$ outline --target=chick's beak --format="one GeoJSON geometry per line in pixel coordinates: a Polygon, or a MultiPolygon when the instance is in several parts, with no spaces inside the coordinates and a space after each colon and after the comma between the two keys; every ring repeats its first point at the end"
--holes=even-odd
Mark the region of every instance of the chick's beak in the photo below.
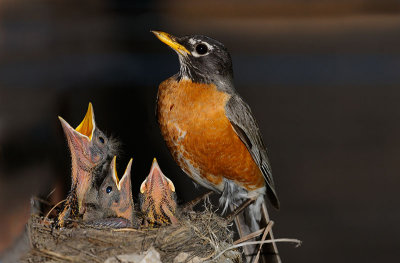
{"type": "Polygon", "coordinates": [[[112,178],[115,184],[118,189],[119,190],[120,190],[120,186],[119,179],[117,174],[116,165],[116,156],[114,156],[111,162],[110,167],[112,178]]]}
{"type": "Polygon", "coordinates": [[[133,223],[134,219],[133,220],[134,206],[132,197],[131,182],[131,172],[132,160],[131,158],[125,170],[124,174],[119,182],[119,187],[121,195],[121,199],[120,204],[118,211],[116,211],[116,215],[119,217],[127,219],[131,222],[131,225],[133,223]]]}
{"type": "Polygon", "coordinates": [[[88,137],[89,140],[92,140],[92,138],[95,127],[94,113],[93,108],[91,103],[89,103],[88,109],[86,114],[83,120],[80,124],[75,130],[79,133],[87,137],[88,137]]]}
{"type": "Polygon", "coordinates": [[[88,146],[89,142],[88,137],[85,136],[78,132],[67,123],[61,116],[58,117],[61,123],[64,132],[67,139],[71,154],[71,155],[76,156],[77,154],[80,155],[85,151],[84,148],[88,146]]]}
{"type": "Polygon", "coordinates": [[[191,52],[185,47],[182,44],[178,43],[177,38],[174,36],[164,32],[160,31],[151,31],[158,39],[169,46],[174,50],[180,54],[185,56],[187,55],[191,55],[191,52]]]}
{"type": "Polygon", "coordinates": [[[119,187],[120,189],[124,188],[127,192],[131,191],[131,171],[132,163],[133,159],[131,158],[122,177],[120,181],[119,182],[119,187]]]}
{"type": "MultiPolygon", "coordinates": [[[[65,121],[62,117],[58,117],[60,121],[65,134],[70,145],[76,147],[82,147],[86,146],[91,140],[94,132],[95,126],[96,128],[94,117],[93,108],[91,103],[90,103],[86,114],[83,120],[79,126],[75,129],[65,121]]],[[[80,150],[78,149],[73,149],[70,147],[71,152],[74,150],[80,150]]],[[[84,149],[79,149],[82,150],[84,149]]]]}
{"type": "Polygon", "coordinates": [[[175,188],[174,185],[171,180],[164,175],[161,170],[157,162],[156,158],[154,158],[149,175],[146,179],[142,184],[140,191],[143,193],[146,191],[146,186],[152,187],[160,189],[165,189],[165,187],[169,188],[170,191],[175,192],[175,188]]]}

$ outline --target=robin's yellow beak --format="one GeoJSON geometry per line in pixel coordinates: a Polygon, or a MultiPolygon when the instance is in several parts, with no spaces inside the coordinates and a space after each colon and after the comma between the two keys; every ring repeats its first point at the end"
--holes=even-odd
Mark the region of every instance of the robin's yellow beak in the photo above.
{"type": "Polygon", "coordinates": [[[187,50],[184,46],[178,43],[175,36],[169,34],[161,31],[150,31],[154,34],[155,34],[158,39],[169,46],[173,49],[180,54],[185,56],[189,54],[190,56],[191,52],[187,50]]]}

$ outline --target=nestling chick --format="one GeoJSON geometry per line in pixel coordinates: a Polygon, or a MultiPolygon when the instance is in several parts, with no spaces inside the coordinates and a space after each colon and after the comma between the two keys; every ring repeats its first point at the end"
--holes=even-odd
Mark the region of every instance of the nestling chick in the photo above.
{"type": "Polygon", "coordinates": [[[116,155],[112,161],[107,175],[99,188],[92,187],[85,197],[85,201],[84,206],[86,207],[83,219],[86,222],[92,225],[105,226],[116,228],[129,227],[133,227],[137,226],[137,220],[134,214],[134,205],[132,197],[131,182],[131,172],[132,158],[129,162],[124,174],[120,181],[118,178],[116,168],[116,155]]]}
{"type": "Polygon", "coordinates": [[[72,179],[71,190],[64,205],[62,212],[58,216],[56,225],[60,227],[64,225],[64,221],[71,216],[75,217],[84,213],[83,199],[88,190],[95,184],[100,184],[103,180],[107,173],[107,169],[111,159],[117,151],[118,143],[111,139],[106,137],[104,133],[96,126],[93,108],[90,102],[87,112],[83,120],[77,128],[73,129],[63,118],[59,117],[62,126],[67,139],[71,155],[72,170],[71,175],[72,179]]]}
{"type": "Polygon", "coordinates": [[[158,225],[177,224],[176,211],[177,210],[175,187],[171,180],[163,174],[155,158],[154,158],[149,175],[146,178],[141,185],[139,196],[141,211],[144,217],[144,226],[153,225],[158,225]]]}

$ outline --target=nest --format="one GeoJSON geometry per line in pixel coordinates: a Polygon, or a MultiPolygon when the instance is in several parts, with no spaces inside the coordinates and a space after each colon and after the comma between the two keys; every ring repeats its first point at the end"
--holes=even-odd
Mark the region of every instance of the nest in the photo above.
{"type": "Polygon", "coordinates": [[[241,252],[236,250],[229,250],[215,260],[212,259],[222,251],[233,244],[233,233],[228,222],[206,208],[204,212],[190,212],[181,216],[179,225],[144,229],[124,229],[96,228],[84,225],[78,222],[76,226],[72,228],[54,229],[50,226],[42,223],[43,219],[33,214],[27,226],[32,249],[22,258],[22,262],[103,262],[108,258],[119,255],[144,252],[152,247],[159,252],[162,262],[196,262],[200,261],[225,262],[241,262],[241,252]],[[182,252],[185,256],[183,261],[176,260],[178,255],[182,256],[182,252]]]}

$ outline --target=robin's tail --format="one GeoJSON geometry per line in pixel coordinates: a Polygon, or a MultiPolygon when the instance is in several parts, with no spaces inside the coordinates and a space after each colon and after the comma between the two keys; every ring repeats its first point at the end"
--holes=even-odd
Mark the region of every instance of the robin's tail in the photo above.
{"type": "MultiPolygon", "coordinates": [[[[261,229],[266,227],[270,222],[265,200],[264,195],[260,195],[258,198],[241,213],[236,217],[235,222],[238,229],[239,235],[242,238],[261,229]]],[[[281,261],[276,244],[274,243],[268,243],[263,245],[260,253],[259,262],[272,263],[281,263],[281,261]]],[[[249,245],[244,247],[244,250],[247,262],[253,262],[255,259],[259,249],[260,245],[249,245]]],[[[274,239],[274,237],[271,229],[265,239],[266,240],[270,239],[274,239]]],[[[262,234],[255,239],[260,242],[262,234]]],[[[252,239],[248,241],[255,241],[252,239]]]]}

